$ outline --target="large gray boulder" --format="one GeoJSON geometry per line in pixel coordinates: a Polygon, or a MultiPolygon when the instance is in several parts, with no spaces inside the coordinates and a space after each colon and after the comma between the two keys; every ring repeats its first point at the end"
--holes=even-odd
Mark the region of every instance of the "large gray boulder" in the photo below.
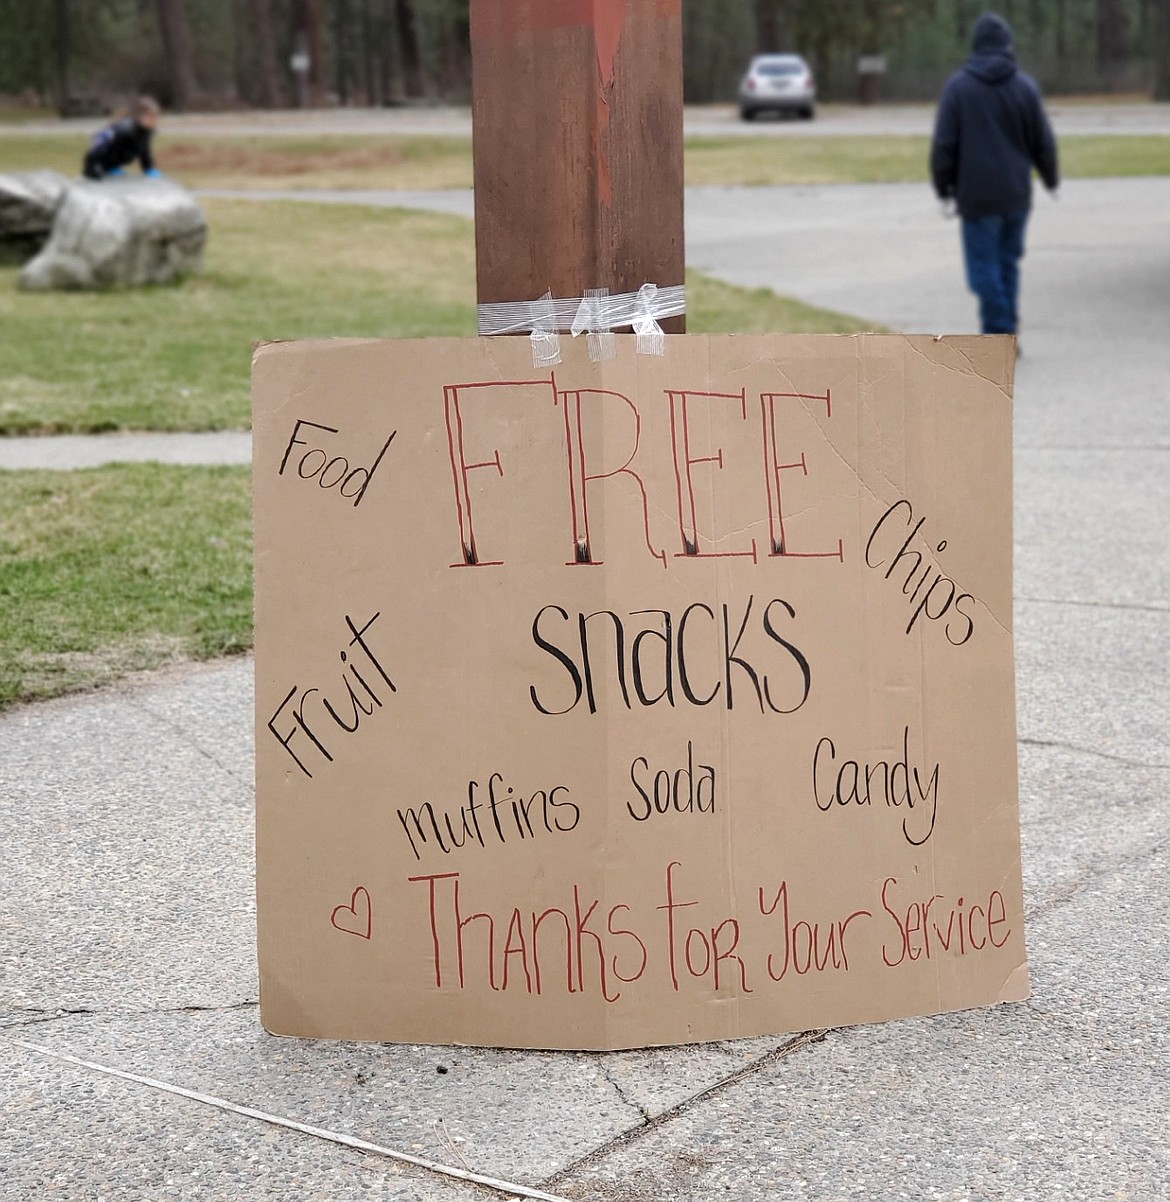
{"type": "Polygon", "coordinates": [[[63,175],[50,169],[28,172],[0,173],[0,257],[22,261],[32,257],[48,240],[56,212],[71,182],[63,175]]]}
{"type": "Polygon", "coordinates": [[[159,179],[91,181],[72,183],[57,211],[50,239],[36,258],[26,264],[20,275],[20,286],[29,290],[82,289],[164,283],[200,269],[207,236],[207,222],[197,202],[187,190],[172,181],[159,179]]]}

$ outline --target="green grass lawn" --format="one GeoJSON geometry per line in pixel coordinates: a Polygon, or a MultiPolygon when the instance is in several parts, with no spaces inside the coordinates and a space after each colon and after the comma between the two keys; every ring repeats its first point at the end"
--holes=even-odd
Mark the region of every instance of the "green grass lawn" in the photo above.
{"type": "Polygon", "coordinates": [[[99,684],[129,672],[178,659],[209,657],[247,649],[252,640],[250,472],[245,468],[203,468],[134,464],[71,472],[0,472],[0,707],[99,684]]]}
{"type": "MultiPolygon", "coordinates": [[[[905,136],[870,137],[694,138],[687,141],[686,176],[688,184],[735,184],[746,185],[922,182],[925,187],[928,177],[929,138],[905,136]]],[[[1060,139],[1061,170],[1065,178],[1148,176],[1170,174],[1170,136],[1133,136],[1077,135],[1060,139]]]]}
{"type": "MultiPolygon", "coordinates": [[[[23,293],[15,290],[16,268],[0,268],[0,434],[102,431],[122,428],[164,430],[247,428],[250,421],[249,369],[253,341],[338,336],[472,335],[475,331],[474,246],[471,222],[458,217],[353,206],[207,201],[211,232],[205,274],[172,286],[93,293],[23,293]]],[[[851,332],[871,325],[761,291],[750,292],[690,273],[690,328],[695,331],[851,332]]]]}
{"type": "Polygon", "coordinates": [[[15,289],[16,269],[0,269],[0,425],[1,433],[159,429],[245,428],[250,424],[249,367],[254,340],[341,336],[397,336],[474,333],[473,276],[470,227],[468,222],[446,216],[293,204],[260,205],[243,202],[207,202],[211,231],[205,274],[172,286],[96,293],[21,293],[15,289]]]}
{"type": "MultiPolygon", "coordinates": [[[[190,137],[180,134],[168,135],[164,126],[156,145],[161,168],[192,187],[429,189],[471,187],[472,177],[470,138],[349,135],[292,136],[280,135],[190,137]]],[[[919,136],[843,137],[818,135],[759,137],[745,136],[693,137],[686,141],[686,176],[688,184],[788,184],[925,181],[929,139],[919,136]]],[[[1163,135],[1074,135],[1060,139],[1062,168],[1067,178],[1161,175],[1170,173],[1170,137],[1163,135]]],[[[0,134],[0,171],[50,167],[76,175],[86,143],[84,138],[65,134],[34,138],[0,134]]]]}

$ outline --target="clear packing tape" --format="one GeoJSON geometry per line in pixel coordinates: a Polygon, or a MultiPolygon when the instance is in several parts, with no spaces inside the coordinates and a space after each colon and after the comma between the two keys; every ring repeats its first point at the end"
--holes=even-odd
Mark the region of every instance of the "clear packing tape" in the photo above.
{"type": "Polygon", "coordinates": [[[686,314],[685,285],[659,287],[648,282],[636,292],[610,295],[606,289],[591,289],[581,298],[553,298],[551,291],[534,301],[482,304],[478,306],[478,324],[480,336],[493,336],[529,333],[535,366],[553,366],[561,362],[560,333],[567,332],[577,337],[585,333],[590,359],[595,362],[611,359],[617,354],[613,330],[630,327],[637,337],[636,353],[662,356],[665,352],[665,337],[659,320],[686,314]]]}

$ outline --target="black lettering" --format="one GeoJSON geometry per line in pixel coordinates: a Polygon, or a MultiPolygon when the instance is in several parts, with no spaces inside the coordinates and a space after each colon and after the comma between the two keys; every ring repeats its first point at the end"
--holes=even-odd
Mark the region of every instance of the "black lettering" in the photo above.
{"type": "Polygon", "coordinates": [[[534,618],[532,626],[532,637],[535,644],[562,664],[570,675],[575,691],[573,702],[561,710],[547,709],[538,696],[535,685],[530,685],[530,697],[536,710],[544,715],[558,716],[570,712],[580,701],[583,690],[582,677],[574,661],[561,649],[548,641],[540,634],[539,625],[544,614],[550,610],[556,611],[566,622],[570,619],[567,611],[556,605],[547,605],[540,610],[534,618]]]}
{"type": "Polygon", "coordinates": [[[646,812],[639,814],[635,809],[631,801],[627,801],[627,807],[632,818],[638,821],[643,821],[649,818],[653,810],[653,806],[650,796],[638,781],[635,770],[640,765],[648,771],[649,767],[647,759],[640,756],[631,763],[630,773],[630,779],[641,798],[646,812]]]}
{"type": "Polygon", "coordinates": [[[424,802],[417,811],[411,808],[397,810],[397,816],[405,832],[417,861],[421,859],[418,849],[418,843],[425,846],[428,842],[428,836],[423,827],[422,818],[424,814],[429,821],[434,840],[446,855],[450,850],[442,836],[438,820],[433,805],[429,802],[424,802]],[[413,823],[413,833],[411,827],[413,823]]]}
{"type": "Polygon", "coordinates": [[[780,636],[773,626],[770,617],[772,606],[779,604],[786,610],[790,618],[795,619],[796,615],[794,608],[783,599],[772,599],[763,614],[763,623],[766,634],[784,648],[792,658],[801,672],[803,689],[800,699],[796,704],[787,709],[774,705],[771,695],[768,677],[764,678],[764,695],[768,705],[774,713],[789,714],[799,710],[807,701],[811,688],[811,670],[808,660],[797,647],[780,636]]]}
{"type": "Polygon", "coordinates": [[[699,706],[710,704],[718,694],[722,686],[721,682],[716,683],[711,693],[705,698],[698,697],[692,689],[686,665],[686,647],[685,643],[686,625],[691,613],[696,610],[703,610],[714,622],[717,616],[710,607],[702,603],[693,603],[683,612],[678,625],[677,656],[678,663],[679,681],[684,694],[690,703],[699,706]]]}
{"type": "Polygon", "coordinates": [[[336,434],[339,430],[316,423],[298,419],[295,424],[293,432],[281,462],[277,475],[283,475],[287,462],[292,451],[293,446],[297,445],[308,446],[307,442],[297,437],[302,426],[310,427],[336,434]]]}
{"type": "Polygon", "coordinates": [[[584,670],[585,687],[590,713],[597,713],[598,709],[594,687],[588,636],[588,622],[599,617],[609,617],[613,622],[615,642],[615,665],[618,682],[626,708],[632,709],[626,680],[625,659],[625,635],[623,623],[618,615],[612,611],[605,610],[587,614],[579,613],[579,633],[582,663],[584,670]]]}

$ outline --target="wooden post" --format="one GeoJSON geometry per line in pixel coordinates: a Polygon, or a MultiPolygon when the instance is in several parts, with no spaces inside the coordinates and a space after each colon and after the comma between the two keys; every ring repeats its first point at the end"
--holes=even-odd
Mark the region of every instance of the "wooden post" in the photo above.
{"type": "MultiPolygon", "coordinates": [[[[536,299],[550,289],[555,297],[580,297],[586,289],[606,288],[613,294],[635,292],[645,283],[667,286],[684,283],[681,0],[471,0],[471,19],[478,300],[482,304],[536,299]]],[[[685,318],[663,320],[666,332],[683,332],[685,318]]]]}

